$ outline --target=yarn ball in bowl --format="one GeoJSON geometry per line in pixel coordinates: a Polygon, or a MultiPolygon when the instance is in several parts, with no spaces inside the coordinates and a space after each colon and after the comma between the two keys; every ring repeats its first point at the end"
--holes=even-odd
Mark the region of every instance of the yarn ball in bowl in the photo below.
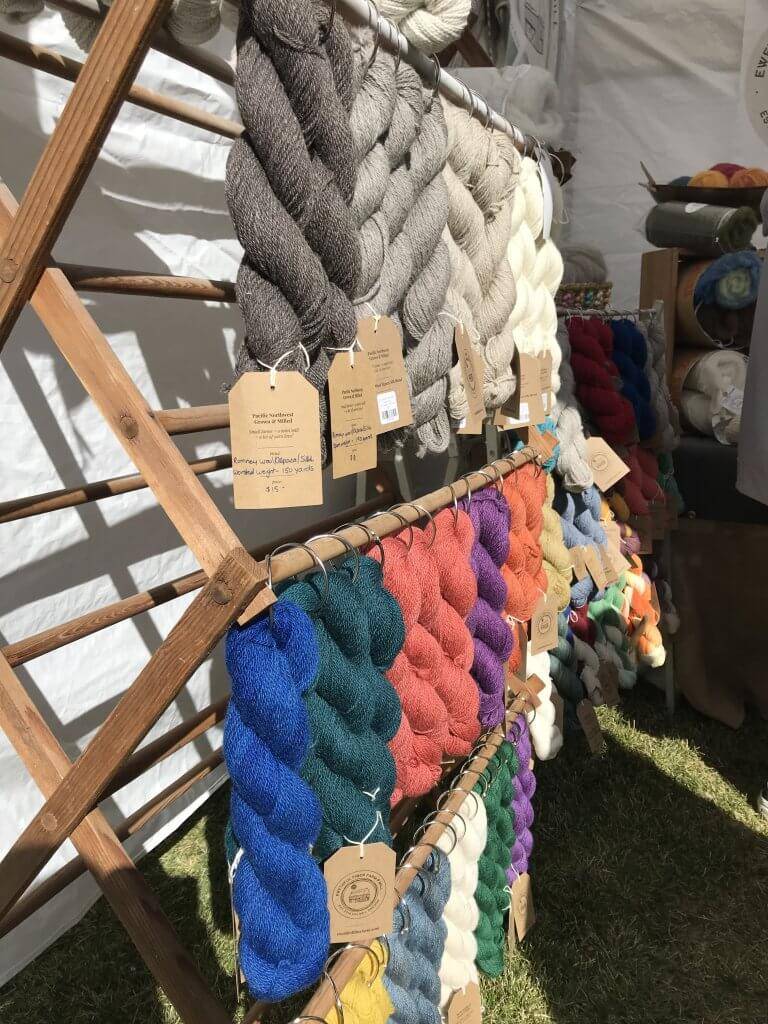
{"type": "Polygon", "coordinates": [[[729,183],[735,173],[744,169],[743,165],[741,165],[734,163],[725,162],[713,165],[710,170],[721,172],[729,179],[729,183]]]}
{"type": "Polygon", "coordinates": [[[724,188],[729,186],[729,179],[723,172],[716,170],[706,170],[693,175],[688,183],[689,187],[712,188],[724,188]]]}
{"type": "Polygon", "coordinates": [[[731,187],[761,187],[768,186],[768,172],[756,167],[751,168],[743,168],[737,171],[731,178],[729,183],[731,187]]]}
{"type": "Polygon", "coordinates": [[[671,186],[682,187],[686,187],[690,185],[691,180],[690,176],[686,175],[681,175],[671,180],[668,184],[671,186]]]}

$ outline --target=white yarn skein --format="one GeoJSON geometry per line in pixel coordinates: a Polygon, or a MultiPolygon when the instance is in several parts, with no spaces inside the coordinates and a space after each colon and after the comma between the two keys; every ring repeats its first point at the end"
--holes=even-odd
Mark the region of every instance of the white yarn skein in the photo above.
{"type": "Polygon", "coordinates": [[[411,43],[424,53],[438,53],[460,38],[467,24],[471,10],[471,0],[380,0],[378,7],[381,15],[398,25],[401,31],[411,43]]]}
{"type": "Polygon", "coordinates": [[[557,323],[556,342],[561,354],[560,370],[560,385],[556,397],[554,408],[554,417],[556,421],[556,434],[560,446],[557,463],[557,471],[561,478],[565,489],[574,492],[580,492],[591,486],[594,481],[587,455],[587,450],[580,407],[575,395],[575,379],[570,366],[570,347],[566,322],[562,320],[557,323]]]}
{"type": "MultiPolygon", "coordinates": [[[[654,403],[662,401],[666,409],[666,417],[662,416],[664,422],[669,424],[669,431],[664,434],[669,440],[670,446],[666,451],[671,451],[679,445],[681,432],[679,413],[672,399],[667,380],[666,349],[666,340],[664,326],[664,302],[658,299],[651,310],[641,312],[640,321],[645,330],[649,353],[649,364],[652,359],[656,379],[658,383],[659,395],[654,394],[654,403]]],[[[656,403],[657,419],[660,414],[656,403]]]]}
{"type": "Polygon", "coordinates": [[[458,840],[454,845],[452,832],[446,831],[439,837],[437,844],[448,856],[451,874],[451,891],[443,915],[446,926],[446,940],[439,971],[441,986],[440,1006],[444,1008],[456,990],[463,989],[469,984],[479,982],[476,965],[477,947],[474,933],[480,917],[475,897],[478,880],[478,863],[487,842],[487,818],[484,804],[477,794],[470,792],[459,809],[465,825],[463,834],[462,823],[455,818],[454,826],[458,840]]]}
{"type": "Polygon", "coordinates": [[[541,760],[552,760],[562,748],[563,736],[555,721],[555,708],[551,699],[553,688],[550,673],[549,651],[545,651],[535,655],[529,655],[527,662],[528,676],[535,674],[543,681],[544,687],[538,695],[541,703],[535,710],[527,712],[530,734],[536,757],[541,760]]]}
{"type": "Polygon", "coordinates": [[[42,12],[44,7],[42,0],[0,0],[0,15],[13,22],[20,23],[27,22],[42,12]]]}

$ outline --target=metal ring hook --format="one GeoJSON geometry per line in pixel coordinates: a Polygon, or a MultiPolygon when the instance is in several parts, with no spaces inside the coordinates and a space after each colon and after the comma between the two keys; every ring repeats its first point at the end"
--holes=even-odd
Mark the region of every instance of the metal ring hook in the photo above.
{"type": "Polygon", "coordinates": [[[360,554],[359,549],[355,547],[345,538],[338,534],[328,533],[311,536],[307,542],[308,546],[321,539],[332,539],[341,542],[346,548],[349,555],[355,554],[355,561],[352,573],[352,582],[356,582],[359,574],[360,564],[360,554]]]}
{"type": "MultiPolygon", "coordinates": [[[[380,555],[380,564],[383,572],[385,563],[385,553],[381,539],[365,522],[355,522],[348,525],[360,528],[364,531],[368,538],[369,545],[377,545],[380,555]]],[[[341,526],[332,532],[336,534],[341,530],[348,527],[341,526]]]]}
{"type": "Polygon", "coordinates": [[[433,515],[424,506],[412,501],[402,501],[391,508],[396,508],[404,506],[409,506],[415,509],[420,513],[428,518],[430,527],[432,527],[431,538],[426,548],[431,548],[434,544],[436,538],[437,530],[433,515]]]}
{"type": "MultiPolygon", "coordinates": [[[[324,584],[323,592],[315,612],[319,612],[326,602],[329,595],[329,579],[326,567],[323,561],[319,556],[307,543],[295,542],[287,542],[276,547],[268,554],[266,559],[267,577],[267,587],[272,590],[272,558],[281,552],[296,548],[300,548],[308,553],[312,559],[314,563],[323,574],[324,584]]],[[[273,606],[270,605],[270,612],[273,606]]]]}
{"type": "MultiPolygon", "coordinates": [[[[443,821],[438,819],[437,815],[442,813],[447,814],[452,814],[456,813],[450,810],[439,809],[430,813],[425,818],[419,826],[414,832],[413,838],[418,839],[420,835],[425,834],[432,824],[438,824],[451,831],[454,841],[450,854],[454,851],[459,841],[457,833],[450,821],[443,821]]],[[[433,845],[431,844],[417,843],[416,845],[433,845]]]]}
{"type": "Polygon", "coordinates": [[[435,98],[438,94],[441,76],[441,67],[438,59],[436,55],[432,53],[431,58],[435,68],[435,77],[430,98],[425,108],[427,112],[430,112],[435,98]]]}
{"type": "Polygon", "coordinates": [[[414,538],[413,525],[406,520],[402,515],[394,510],[397,506],[393,506],[392,509],[378,511],[368,518],[372,519],[386,515],[391,515],[400,522],[403,530],[407,527],[409,531],[409,540],[407,543],[399,534],[395,534],[396,539],[400,540],[406,547],[409,552],[413,546],[414,538]]]}

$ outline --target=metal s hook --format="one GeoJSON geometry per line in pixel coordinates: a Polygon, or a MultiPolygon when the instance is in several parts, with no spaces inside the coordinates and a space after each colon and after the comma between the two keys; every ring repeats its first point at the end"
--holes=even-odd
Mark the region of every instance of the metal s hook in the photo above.
{"type": "Polygon", "coordinates": [[[435,74],[431,96],[425,108],[427,112],[430,112],[435,98],[438,94],[441,76],[441,68],[439,60],[435,54],[431,54],[431,59],[435,68],[435,74]]]}

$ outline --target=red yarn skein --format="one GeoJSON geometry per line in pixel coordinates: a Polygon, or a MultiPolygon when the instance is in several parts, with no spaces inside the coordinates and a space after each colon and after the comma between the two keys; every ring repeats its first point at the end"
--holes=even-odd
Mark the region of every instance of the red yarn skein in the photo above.
{"type": "Polygon", "coordinates": [[[597,318],[572,317],[568,322],[569,337],[571,348],[571,365],[576,382],[576,395],[589,413],[599,432],[609,443],[630,444],[635,439],[636,425],[634,410],[630,402],[620,392],[620,376],[612,359],[613,343],[612,334],[609,327],[597,318]]]}

